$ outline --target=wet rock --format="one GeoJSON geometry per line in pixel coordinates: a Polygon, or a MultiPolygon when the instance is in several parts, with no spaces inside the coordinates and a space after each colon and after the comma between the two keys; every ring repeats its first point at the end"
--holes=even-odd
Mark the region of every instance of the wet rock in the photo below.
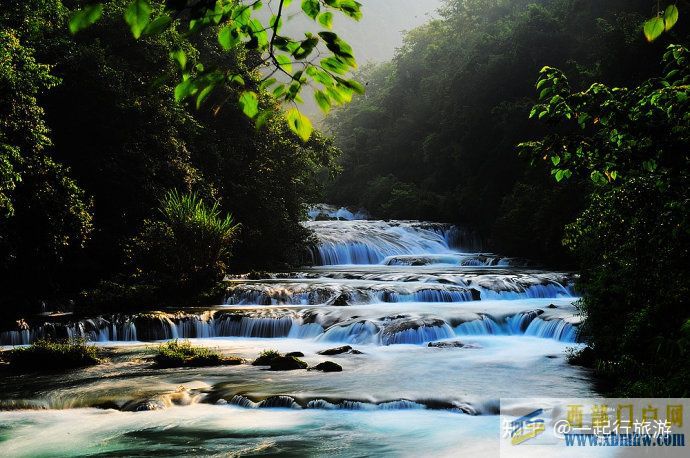
{"type": "Polygon", "coordinates": [[[335,299],[332,304],[334,306],[345,306],[349,305],[348,302],[348,295],[344,293],[340,293],[335,299]]]}
{"type": "Polygon", "coordinates": [[[471,294],[472,298],[473,301],[477,301],[481,300],[481,295],[480,291],[474,288],[472,288],[468,290],[471,294]]]}
{"type": "Polygon", "coordinates": [[[323,350],[316,353],[329,356],[331,355],[335,355],[347,353],[352,354],[361,354],[363,353],[352,348],[350,345],[344,346],[323,350]]]}
{"type": "Polygon", "coordinates": [[[252,363],[252,365],[257,366],[270,366],[274,360],[282,356],[277,351],[273,350],[268,350],[260,353],[259,357],[255,359],[252,363]]]}
{"type": "Polygon", "coordinates": [[[477,349],[482,347],[474,344],[467,344],[457,340],[452,341],[443,341],[429,342],[427,346],[433,348],[458,348],[477,349]]]}
{"type": "Polygon", "coordinates": [[[291,352],[286,354],[285,356],[290,357],[294,357],[298,358],[306,356],[301,352],[297,351],[295,352],[291,352]]]}
{"type": "Polygon", "coordinates": [[[307,363],[299,359],[294,357],[284,356],[280,356],[271,360],[270,370],[275,371],[287,371],[292,370],[305,369],[308,367],[307,363]]]}
{"type": "Polygon", "coordinates": [[[465,347],[465,344],[459,341],[442,341],[440,342],[429,342],[427,346],[429,347],[436,348],[460,348],[465,347]]]}
{"type": "Polygon", "coordinates": [[[251,272],[247,274],[246,278],[250,280],[258,280],[270,278],[270,274],[268,272],[262,271],[251,271],[251,272]]]}
{"type": "Polygon", "coordinates": [[[342,370],[342,366],[334,362],[330,361],[327,361],[320,363],[314,367],[309,369],[326,372],[341,372],[342,370]]]}
{"type": "Polygon", "coordinates": [[[266,399],[257,404],[258,408],[287,408],[300,409],[301,407],[295,400],[295,399],[289,396],[279,395],[281,396],[273,396],[266,399]]]}
{"type": "Polygon", "coordinates": [[[549,304],[547,307],[547,308],[552,309],[559,308],[554,304],[549,304]]]}

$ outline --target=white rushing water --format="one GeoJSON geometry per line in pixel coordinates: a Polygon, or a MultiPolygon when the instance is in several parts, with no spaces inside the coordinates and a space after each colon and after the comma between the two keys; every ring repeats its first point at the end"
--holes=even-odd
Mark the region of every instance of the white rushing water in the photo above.
{"type": "Polygon", "coordinates": [[[578,320],[572,274],[529,268],[525,262],[479,251],[480,245],[470,234],[448,225],[410,221],[366,221],[364,213],[326,206],[311,211],[313,220],[304,224],[314,231],[318,243],[311,249],[312,266],[295,271],[228,278],[225,304],[212,309],[102,316],[88,319],[18,323],[18,328],[0,333],[0,345],[26,344],[40,337],[83,337],[100,343],[112,356],[108,364],[69,373],[58,381],[52,376],[0,376],[0,408],[16,409],[0,414],[0,456],[147,455],[242,454],[434,456],[498,455],[498,406],[500,397],[588,397],[594,395],[587,371],[566,363],[565,350],[578,346],[578,320]],[[325,374],[317,371],[272,372],[253,365],[170,370],[153,369],[146,359],[153,350],[146,342],[189,337],[194,344],[216,348],[223,353],[253,361],[263,349],[304,353],[302,359],[311,367],[327,360],[342,365],[342,372],[325,374]],[[320,351],[349,344],[355,351],[326,356],[320,351]]]}

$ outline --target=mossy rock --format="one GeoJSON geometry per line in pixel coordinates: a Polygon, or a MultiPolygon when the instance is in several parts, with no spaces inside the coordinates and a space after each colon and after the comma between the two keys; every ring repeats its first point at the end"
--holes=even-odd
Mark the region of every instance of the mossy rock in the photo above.
{"type": "Polygon", "coordinates": [[[58,341],[40,340],[25,348],[16,348],[3,353],[3,358],[8,362],[10,369],[25,372],[57,371],[91,366],[99,364],[103,360],[99,357],[100,351],[95,346],[87,344],[84,340],[76,340],[58,341]]]}
{"type": "Polygon", "coordinates": [[[275,371],[284,371],[304,369],[308,367],[307,363],[295,357],[287,356],[280,356],[273,359],[270,365],[270,370],[275,371]]]}
{"type": "Polygon", "coordinates": [[[158,347],[158,353],[155,355],[154,360],[159,368],[190,367],[201,367],[231,365],[238,365],[243,362],[241,358],[224,356],[215,350],[203,347],[195,347],[188,341],[184,341],[180,342],[176,340],[163,344],[158,347]]]}
{"type": "Polygon", "coordinates": [[[280,353],[274,350],[263,350],[259,355],[252,363],[252,365],[257,366],[269,366],[272,364],[273,360],[282,356],[280,353]]]}

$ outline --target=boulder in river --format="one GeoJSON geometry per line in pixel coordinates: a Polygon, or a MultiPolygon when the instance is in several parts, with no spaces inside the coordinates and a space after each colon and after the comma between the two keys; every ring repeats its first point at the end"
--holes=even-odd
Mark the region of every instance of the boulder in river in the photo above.
{"type": "Polygon", "coordinates": [[[263,350],[259,355],[252,363],[252,365],[257,366],[270,366],[274,359],[281,357],[280,353],[274,350],[263,350]]]}
{"type": "Polygon", "coordinates": [[[305,369],[308,367],[307,363],[295,357],[287,356],[280,356],[273,359],[270,364],[270,370],[275,371],[287,371],[292,370],[305,369]]]}
{"type": "Polygon", "coordinates": [[[341,372],[342,370],[342,366],[334,362],[330,361],[326,361],[321,363],[310,369],[326,372],[341,372]]]}
{"type": "Polygon", "coordinates": [[[349,305],[348,300],[349,299],[347,294],[345,293],[340,293],[334,300],[332,303],[333,306],[347,306],[349,305]]]}
{"type": "Polygon", "coordinates": [[[301,352],[297,351],[295,352],[290,352],[285,355],[285,356],[292,357],[296,357],[298,358],[306,356],[301,352]]]}
{"type": "Polygon", "coordinates": [[[472,344],[467,344],[457,340],[452,341],[443,341],[429,342],[427,346],[429,347],[436,348],[480,348],[479,346],[472,344]]]}
{"type": "Polygon", "coordinates": [[[317,352],[317,354],[329,356],[347,353],[352,354],[362,354],[362,352],[355,349],[348,345],[324,350],[317,352]]]}

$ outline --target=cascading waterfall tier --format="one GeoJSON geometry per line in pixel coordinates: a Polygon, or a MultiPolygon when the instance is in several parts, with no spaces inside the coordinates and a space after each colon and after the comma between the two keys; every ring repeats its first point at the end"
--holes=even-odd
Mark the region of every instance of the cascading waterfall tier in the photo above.
{"type": "Polygon", "coordinates": [[[466,312],[444,316],[414,313],[364,317],[356,315],[356,311],[345,315],[337,310],[321,310],[317,308],[299,310],[251,310],[228,312],[220,310],[197,313],[151,313],[128,316],[122,315],[105,316],[64,323],[45,323],[30,327],[24,323],[22,329],[0,332],[0,345],[22,345],[44,338],[83,338],[93,341],[153,341],[184,338],[206,338],[225,337],[317,339],[328,342],[384,345],[407,344],[419,344],[461,336],[492,335],[525,335],[571,342],[576,342],[577,321],[551,316],[543,317],[543,310],[522,312],[505,316],[496,316],[466,312]]]}
{"type": "Polygon", "coordinates": [[[473,250],[477,248],[477,242],[457,227],[438,223],[428,223],[416,221],[379,221],[354,220],[350,221],[305,221],[304,226],[314,232],[318,242],[311,250],[312,264],[320,265],[380,264],[389,258],[407,255],[450,255],[457,254],[456,248],[473,250]]]}
{"type": "Polygon", "coordinates": [[[331,271],[300,272],[291,274],[293,278],[268,279],[259,281],[248,281],[243,279],[229,280],[225,304],[230,305],[341,305],[393,303],[404,302],[464,302],[490,299],[501,300],[573,297],[572,280],[570,274],[544,273],[479,273],[475,272],[417,273],[390,270],[373,272],[331,271]]]}

